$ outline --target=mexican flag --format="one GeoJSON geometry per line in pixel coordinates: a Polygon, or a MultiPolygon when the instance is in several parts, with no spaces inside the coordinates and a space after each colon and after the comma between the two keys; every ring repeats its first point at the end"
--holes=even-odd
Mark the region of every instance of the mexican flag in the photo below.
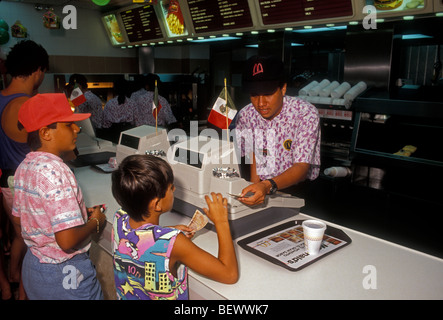
{"type": "Polygon", "coordinates": [[[228,129],[237,112],[231,98],[227,92],[226,93],[226,88],[223,88],[220,94],[215,102],[211,111],[208,118],[208,122],[222,129],[228,129]]]}
{"type": "Polygon", "coordinates": [[[156,117],[157,119],[158,114],[160,111],[162,107],[160,103],[158,98],[158,94],[157,81],[155,81],[155,86],[154,95],[153,104],[152,113],[155,119],[156,117]]]}
{"type": "Polygon", "coordinates": [[[83,93],[77,84],[75,84],[75,86],[71,94],[70,99],[71,101],[74,105],[76,107],[86,102],[86,99],[83,93]]]}

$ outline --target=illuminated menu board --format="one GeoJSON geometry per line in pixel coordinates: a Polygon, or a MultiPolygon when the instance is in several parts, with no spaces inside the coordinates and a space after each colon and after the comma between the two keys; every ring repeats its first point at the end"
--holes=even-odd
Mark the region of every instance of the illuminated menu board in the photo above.
{"type": "Polygon", "coordinates": [[[102,19],[112,45],[124,45],[125,41],[121,31],[118,23],[117,18],[113,12],[102,17],[102,19]]]}
{"type": "Polygon", "coordinates": [[[375,6],[376,10],[379,12],[402,11],[407,11],[413,9],[423,9],[426,3],[425,0],[420,1],[418,0],[394,0],[390,1],[370,0],[366,0],[366,5],[371,5],[375,6]]]}
{"type": "Polygon", "coordinates": [[[352,5],[352,0],[271,0],[259,0],[260,9],[262,20],[264,25],[268,25],[286,23],[301,21],[333,18],[340,17],[350,16],[353,14],[352,5]]]}
{"type": "Polygon", "coordinates": [[[156,15],[153,6],[147,5],[148,6],[143,6],[132,9],[125,10],[120,13],[121,19],[129,41],[133,43],[136,42],[152,40],[156,39],[163,38],[163,35],[156,15]]]}
{"type": "Polygon", "coordinates": [[[188,31],[184,20],[180,4],[177,0],[162,0],[159,2],[160,6],[160,11],[161,19],[164,24],[166,32],[168,37],[175,37],[184,36],[188,35],[188,31]]]}
{"type": "Polygon", "coordinates": [[[189,0],[188,5],[194,27],[196,33],[207,33],[227,30],[247,28],[253,26],[249,5],[247,0],[189,0]]]}

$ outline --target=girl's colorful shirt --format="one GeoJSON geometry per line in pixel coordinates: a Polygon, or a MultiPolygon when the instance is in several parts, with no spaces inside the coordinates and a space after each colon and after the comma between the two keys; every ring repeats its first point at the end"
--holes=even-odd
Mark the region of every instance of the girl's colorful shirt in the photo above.
{"type": "Polygon", "coordinates": [[[117,290],[117,294],[120,299],[167,300],[188,300],[187,269],[183,264],[178,268],[177,273],[178,278],[175,278],[169,269],[169,261],[172,249],[177,236],[181,232],[173,228],[159,226],[150,224],[146,224],[136,229],[132,229],[129,224],[129,216],[124,211],[120,210],[115,213],[112,234],[115,284],[117,290]]]}

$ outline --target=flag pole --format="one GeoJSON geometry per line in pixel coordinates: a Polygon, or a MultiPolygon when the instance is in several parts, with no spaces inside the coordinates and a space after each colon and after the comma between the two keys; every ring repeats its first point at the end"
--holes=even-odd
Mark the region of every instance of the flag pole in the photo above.
{"type": "MultiPolygon", "coordinates": [[[[155,126],[156,130],[156,134],[157,136],[157,132],[158,112],[157,114],[158,110],[158,106],[156,104],[155,112],[156,128],[155,126]]],[[[157,88],[157,80],[155,80],[155,90],[159,90],[157,88]]],[[[154,98],[154,102],[155,104],[155,100],[154,98]]],[[[157,103],[158,105],[158,102],[157,103]]]]}
{"type": "Polygon", "coordinates": [[[226,106],[225,104],[226,114],[226,121],[227,139],[227,144],[228,148],[230,147],[229,144],[229,128],[228,109],[228,101],[227,86],[227,82],[226,78],[224,78],[225,96],[226,106]]]}

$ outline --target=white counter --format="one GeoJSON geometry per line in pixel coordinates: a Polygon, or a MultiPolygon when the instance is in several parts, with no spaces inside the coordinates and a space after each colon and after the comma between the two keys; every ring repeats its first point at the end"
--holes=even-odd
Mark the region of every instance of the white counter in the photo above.
{"type": "MultiPolygon", "coordinates": [[[[275,300],[298,299],[443,299],[443,260],[405,247],[401,246],[325,221],[329,225],[343,230],[352,240],[351,244],[296,272],[292,272],[269,262],[236,246],[240,270],[240,280],[234,285],[221,284],[203,277],[190,270],[189,285],[192,293],[207,299],[238,299],[275,300]],[[368,277],[372,278],[371,288],[367,290],[368,277]]],[[[111,175],[88,167],[74,169],[75,173],[84,195],[87,206],[105,203],[107,207],[107,226],[97,241],[109,254],[111,247],[110,239],[113,214],[119,207],[111,194],[111,175]]],[[[195,235],[194,243],[217,256],[217,238],[214,232],[204,229],[195,235]]],[[[186,224],[191,219],[175,212],[169,212],[162,215],[160,223],[164,225],[186,224]]],[[[269,227],[291,220],[309,218],[309,216],[301,214],[291,219],[285,220],[269,227]]]]}

